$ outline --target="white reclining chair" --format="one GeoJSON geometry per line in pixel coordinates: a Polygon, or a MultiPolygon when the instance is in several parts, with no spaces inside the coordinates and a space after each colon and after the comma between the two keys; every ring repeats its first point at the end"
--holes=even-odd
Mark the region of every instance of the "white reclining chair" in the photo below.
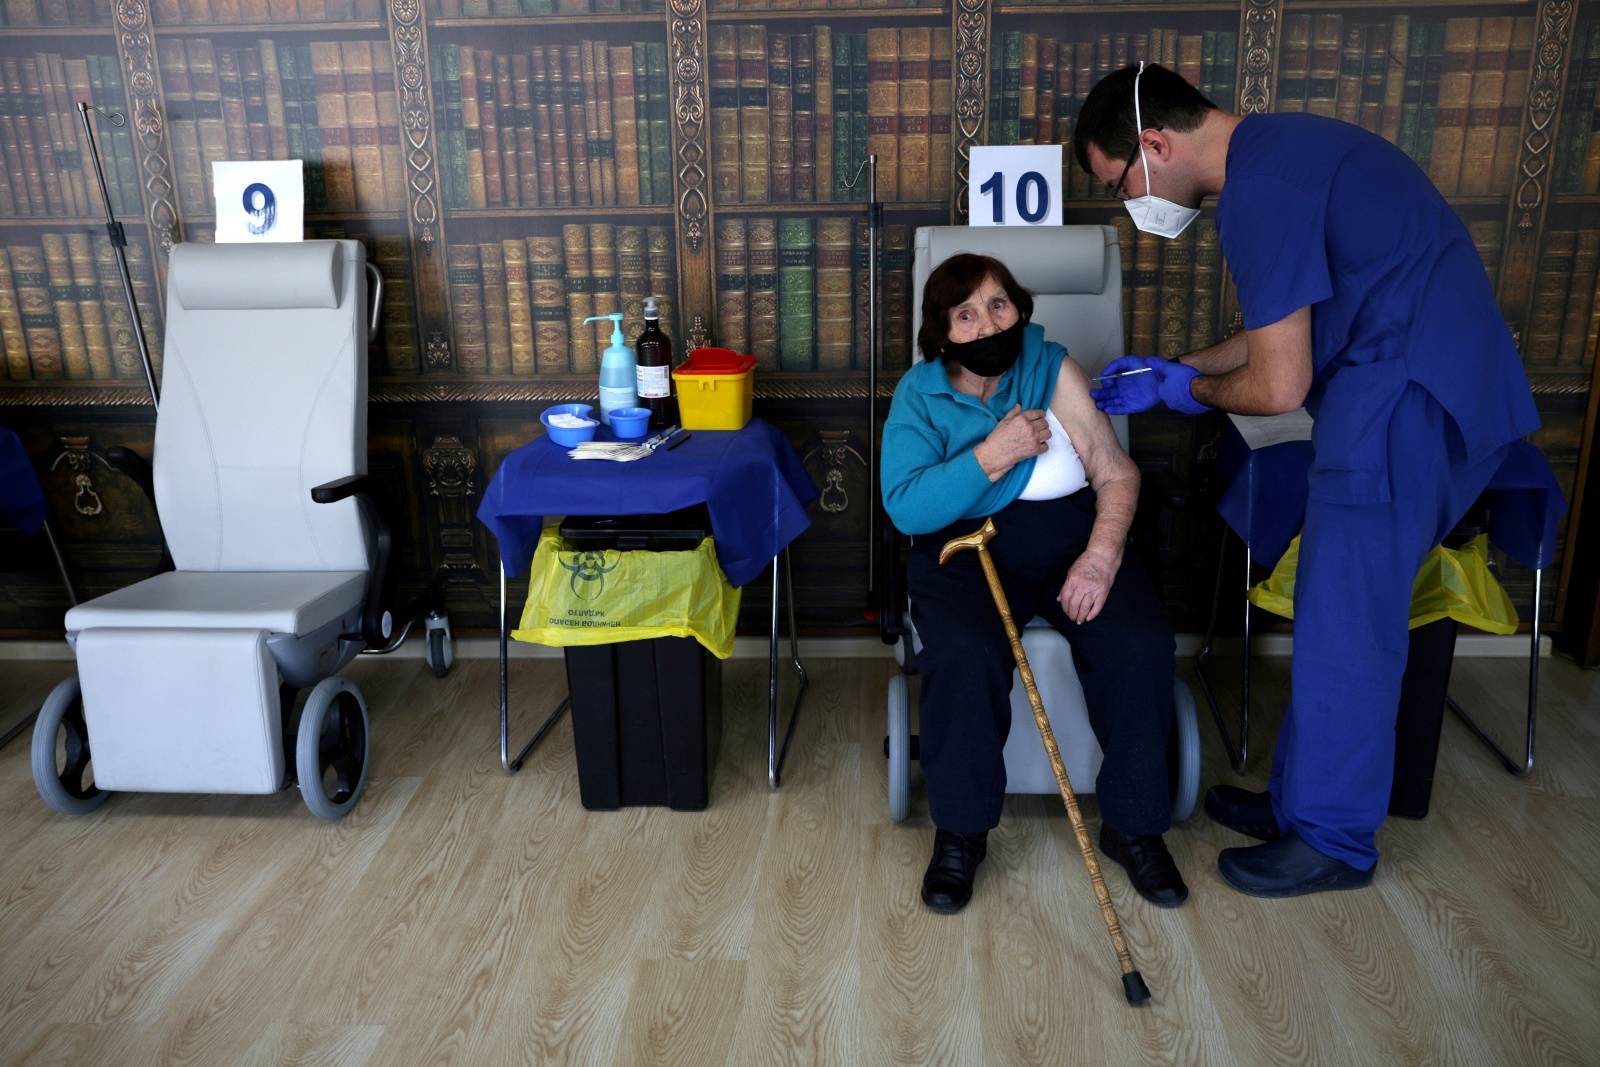
{"type": "MultiPolygon", "coordinates": [[[[368,267],[360,242],[345,240],[261,245],[181,244],[171,251],[163,393],[157,416],[151,490],[174,569],[74,607],[64,621],[79,669],[48,696],[34,730],[31,767],[44,800],[66,814],[93,811],[113,791],[266,794],[298,782],[307,805],[319,816],[338,819],[356,803],[366,779],[368,716],[358,687],[335,674],[361,651],[391,651],[426,609],[430,660],[439,674],[450,666],[449,630],[434,589],[411,606],[398,635],[388,605],[389,534],[366,487],[367,345],[377,321],[381,276],[368,314],[368,267]],[[295,715],[298,690],[311,692],[295,715]]],[[[133,472],[141,461],[123,453],[117,465],[133,472]]]]}
{"type": "MultiPolygon", "coordinates": [[[[1120,255],[1116,231],[1112,226],[1077,225],[1021,228],[920,227],[916,232],[912,288],[913,339],[921,326],[921,293],[932,270],[956,252],[973,252],[999,258],[1034,297],[1033,322],[1043,325],[1048,339],[1061,344],[1090,378],[1124,353],[1120,255]]],[[[1068,639],[1037,617],[1024,630],[1021,639],[1075,792],[1093,793],[1103,755],[1091,727],[1068,639]]],[[[1004,752],[1008,794],[1055,794],[1059,790],[1039,736],[1024,686],[1013,671],[1012,726],[1004,752]]],[[[891,679],[887,704],[888,809],[895,822],[905,819],[910,809],[910,766],[915,755],[909,682],[904,671],[891,679]]],[[[1199,791],[1199,738],[1194,701],[1186,683],[1175,683],[1175,721],[1168,748],[1175,823],[1191,814],[1199,791]]],[[[921,648],[907,610],[903,582],[886,581],[889,601],[882,613],[885,640],[897,641],[897,660],[908,669],[907,650],[914,656],[921,648]]],[[[1112,416],[1113,427],[1125,450],[1129,442],[1126,416],[1112,416]]],[[[886,546],[885,559],[897,559],[892,546],[886,546]]]]}

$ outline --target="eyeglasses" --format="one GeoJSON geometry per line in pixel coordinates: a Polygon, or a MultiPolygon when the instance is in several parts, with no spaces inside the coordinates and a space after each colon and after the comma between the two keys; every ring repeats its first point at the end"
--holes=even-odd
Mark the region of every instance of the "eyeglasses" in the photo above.
{"type": "Polygon", "coordinates": [[[1130,199],[1125,189],[1126,179],[1131,170],[1132,165],[1140,158],[1140,143],[1136,140],[1133,152],[1126,161],[1124,169],[1115,185],[1107,185],[1106,188],[1109,195],[1116,199],[1125,201],[1130,199]]]}

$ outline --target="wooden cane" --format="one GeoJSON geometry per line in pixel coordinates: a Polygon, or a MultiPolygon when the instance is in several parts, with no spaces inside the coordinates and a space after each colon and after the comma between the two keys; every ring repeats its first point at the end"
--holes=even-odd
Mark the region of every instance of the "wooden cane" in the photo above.
{"type": "Polygon", "coordinates": [[[1106,888],[1096,855],[1087,831],[1056,740],[1041,699],[1015,623],[996,570],[986,546],[997,533],[992,519],[988,519],[977,532],[950,540],[940,551],[940,564],[944,563],[962,550],[975,549],[997,609],[1000,615],[1047,754],[1049,759],[1108,932],[1121,969],[1124,993],[1130,1005],[1139,1005],[1151,999],[1149,989],[1134,966],[1112,901],[1106,888]]]}

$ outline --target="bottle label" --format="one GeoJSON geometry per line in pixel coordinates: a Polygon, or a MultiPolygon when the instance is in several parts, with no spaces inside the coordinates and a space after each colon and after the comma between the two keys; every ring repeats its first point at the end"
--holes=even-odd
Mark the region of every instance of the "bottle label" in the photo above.
{"type": "Polygon", "coordinates": [[[637,371],[637,386],[638,396],[642,399],[661,399],[669,397],[671,387],[670,368],[666,366],[638,366],[637,371]]]}

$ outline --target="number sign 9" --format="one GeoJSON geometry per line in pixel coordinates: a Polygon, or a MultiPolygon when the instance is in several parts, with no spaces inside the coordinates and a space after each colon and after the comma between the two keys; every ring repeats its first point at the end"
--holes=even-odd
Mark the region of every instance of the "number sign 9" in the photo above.
{"type": "Polygon", "coordinates": [[[252,235],[260,236],[265,234],[273,228],[276,218],[276,197],[271,188],[264,183],[256,182],[249,185],[244,191],[242,199],[244,209],[248,218],[247,228],[252,235]]]}

